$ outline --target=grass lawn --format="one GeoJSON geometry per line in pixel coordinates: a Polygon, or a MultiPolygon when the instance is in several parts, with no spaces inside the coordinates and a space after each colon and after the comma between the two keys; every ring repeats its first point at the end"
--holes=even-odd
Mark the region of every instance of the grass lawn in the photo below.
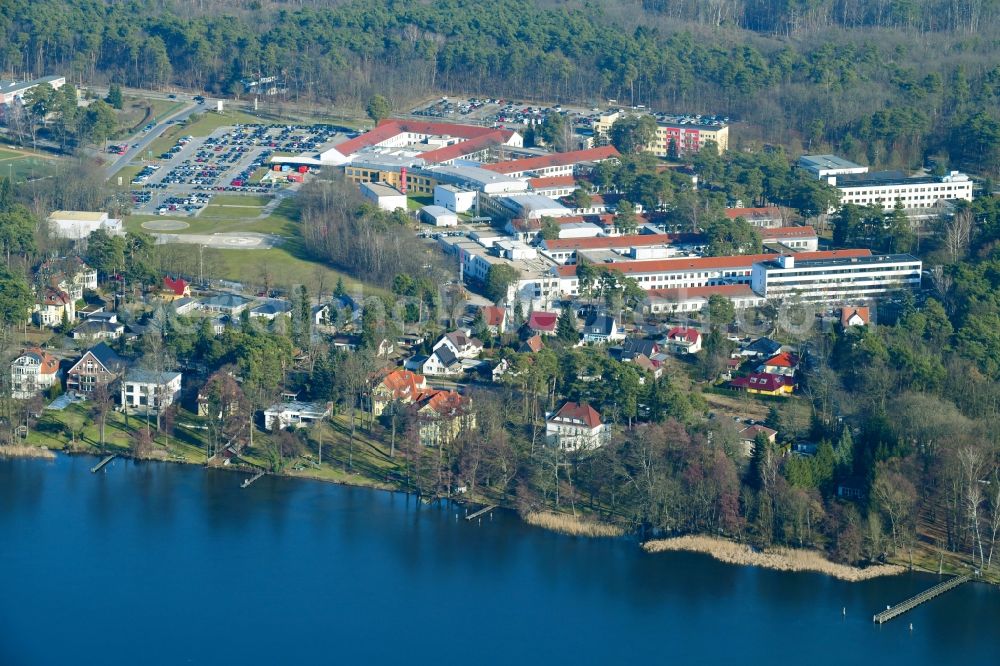
{"type": "Polygon", "coordinates": [[[0,176],[11,176],[15,183],[33,179],[49,177],[54,173],[58,164],[58,159],[31,155],[24,155],[0,161],[0,176]]]}
{"type": "Polygon", "coordinates": [[[141,187],[141,185],[132,186],[131,181],[143,167],[142,165],[129,164],[124,167],[108,180],[113,185],[117,185],[119,176],[121,179],[121,186],[125,188],[141,187]]]}
{"type": "Polygon", "coordinates": [[[204,112],[192,115],[195,121],[190,121],[179,127],[182,135],[207,136],[220,127],[231,126],[238,124],[269,124],[266,120],[242,111],[226,111],[220,114],[211,109],[204,112]]]}
{"type": "Polygon", "coordinates": [[[260,215],[263,207],[250,205],[216,205],[214,201],[205,207],[198,217],[200,219],[237,220],[249,222],[260,215]]]}
{"type": "Polygon", "coordinates": [[[262,219],[257,219],[262,209],[258,207],[227,207],[208,205],[199,217],[144,215],[130,215],[125,222],[127,230],[157,233],[157,231],[143,228],[143,224],[150,221],[163,221],[174,220],[188,224],[187,228],[161,233],[196,234],[206,234],[230,232],[242,232],[265,233],[287,236],[295,235],[295,223],[287,217],[277,212],[262,219]]]}
{"type": "Polygon", "coordinates": [[[254,206],[263,207],[272,201],[273,197],[264,195],[248,194],[216,194],[211,201],[211,205],[225,205],[254,206]]]}
{"type": "Polygon", "coordinates": [[[0,148],[0,161],[11,159],[15,159],[23,156],[19,153],[11,150],[0,148]]]}
{"type": "Polygon", "coordinates": [[[408,209],[412,211],[417,210],[429,205],[433,205],[433,196],[408,196],[407,201],[408,209]]]}

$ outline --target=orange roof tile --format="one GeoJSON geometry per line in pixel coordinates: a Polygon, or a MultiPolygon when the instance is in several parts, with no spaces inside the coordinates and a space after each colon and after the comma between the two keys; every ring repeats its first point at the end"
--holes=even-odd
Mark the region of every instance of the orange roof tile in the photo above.
{"type": "Polygon", "coordinates": [[[558,153],[536,157],[513,160],[486,165],[482,167],[498,173],[507,174],[538,170],[546,167],[574,165],[581,162],[596,161],[619,157],[620,153],[612,146],[607,146],[591,149],[558,153]]]}

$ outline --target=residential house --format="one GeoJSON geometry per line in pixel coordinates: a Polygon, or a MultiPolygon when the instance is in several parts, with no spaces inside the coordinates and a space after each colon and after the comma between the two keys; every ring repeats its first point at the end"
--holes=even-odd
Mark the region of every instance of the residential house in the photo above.
{"type": "Polygon", "coordinates": [[[67,292],[53,287],[43,287],[39,302],[35,307],[34,318],[36,324],[40,326],[53,327],[61,326],[62,321],[73,322],[76,318],[75,302],[67,292]]]}
{"type": "Polygon", "coordinates": [[[161,295],[163,299],[169,302],[191,296],[190,284],[185,280],[181,278],[174,278],[170,276],[166,276],[163,280],[163,286],[161,291],[161,295]]]}
{"type": "Polygon", "coordinates": [[[372,392],[371,407],[374,416],[380,416],[388,405],[394,401],[406,404],[411,403],[423,391],[427,389],[427,385],[425,377],[409,370],[400,369],[389,373],[374,388],[372,392]]]}
{"type": "Polygon", "coordinates": [[[59,360],[54,356],[38,348],[29,348],[11,362],[11,396],[16,399],[29,399],[53,386],[59,380],[60,374],[59,360]]]}
{"type": "Polygon", "coordinates": [[[622,343],[616,352],[619,360],[623,362],[627,362],[631,361],[638,356],[643,355],[650,359],[660,352],[660,346],[656,341],[652,340],[628,337],[622,343]]]}
{"type": "Polygon", "coordinates": [[[471,359],[478,358],[482,351],[483,345],[481,341],[468,335],[465,331],[459,330],[445,334],[431,349],[435,352],[443,347],[447,347],[458,359],[471,359]]]}
{"type": "Polygon", "coordinates": [[[426,358],[418,369],[426,375],[436,375],[440,376],[461,374],[465,371],[465,367],[462,363],[460,358],[456,355],[451,347],[447,345],[441,345],[435,349],[431,355],[426,358]]]}
{"type": "Polygon", "coordinates": [[[601,343],[612,342],[625,339],[625,335],[618,327],[614,317],[606,314],[597,313],[593,313],[587,319],[582,330],[582,337],[584,342],[591,343],[601,343]]]}
{"type": "Polygon", "coordinates": [[[519,347],[518,351],[522,353],[537,353],[544,348],[544,343],[540,334],[535,334],[523,341],[519,347]]]}
{"type": "Polygon", "coordinates": [[[866,326],[870,321],[870,311],[869,307],[845,307],[841,309],[841,326],[845,329],[857,326],[866,326]]]}
{"type": "Polygon", "coordinates": [[[780,375],[788,377],[793,377],[798,369],[800,359],[796,353],[787,352],[781,352],[770,358],[757,368],[757,372],[761,372],[776,375],[780,375]]]}
{"type": "MultiPolygon", "coordinates": [[[[663,373],[663,367],[661,363],[648,357],[645,354],[639,353],[630,360],[635,366],[642,370],[651,374],[654,379],[659,379],[663,373]]],[[[645,384],[644,378],[640,377],[640,384],[645,384]]]]}
{"type": "Polygon", "coordinates": [[[775,396],[793,393],[795,383],[793,378],[788,376],[765,373],[753,373],[743,377],[737,377],[730,381],[730,387],[737,390],[744,390],[749,393],[775,396]]]}
{"type": "Polygon", "coordinates": [[[694,354],[698,352],[702,349],[702,334],[696,329],[684,326],[682,327],[675,327],[669,330],[665,339],[665,346],[671,353],[683,355],[684,354],[694,354]]]}
{"type": "Polygon", "coordinates": [[[574,402],[566,402],[558,411],[546,417],[546,437],[549,443],[566,451],[589,450],[602,446],[606,442],[607,431],[599,413],[587,404],[578,404],[574,402]]]}
{"type": "Polygon", "coordinates": [[[760,358],[769,358],[780,352],[782,347],[781,344],[765,337],[761,337],[743,346],[739,353],[741,357],[760,358]]]}
{"type": "Polygon", "coordinates": [[[485,326],[495,335],[499,335],[504,333],[506,329],[507,309],[500,306],[485,306],[481,309],[485,326]]]}
{"type": "Polygon", "coordinates": [[[178,372],[156,372],[133,368],[126,371],[120,385],[120,402],[124,409],[131,411],[136,410],[152,412],[158,412],[176,402],[179,398],[181,391],[182,374],[178,372]]]}
{"type": "Polygon", "coordinates": [[[263,302],[253,307],[249,310],[249,314],[250,318],[263,318],[272,321],[278,316],[290,314],[293,307],[289,301],[281,299],[268,299],[263,302]]]}
{"type": "Polygon", "coordinates": [[[67,390],[79,394],[91,394],[99,385],[110,386],[120,378],[125,369],[125,363],[105,342],[101,342],[86,352],[67,372],[67,390]]]}
{"type": "Polygon", "coordinates": [[[303,402],[294,401],[275,404],[264,411],[264,425],[266,430],[271,431],[279,429],[306,427],[329,416],[331,412],[331,403],[313,402],[303,402]]]}
{"type": "Polygon", "coordinates": [[[420,394],[414,402],[414,411],[417,417],[419,440],[423,446],[438,446],[450,444],[464,431],[474,428],[476,423],[475,413],[471,411],[471,402],[469,398],[451,390],[430,390],[420,394]]]}
{"type": "Polygon", "coordinates": [[[200,307],[206,311],[224,314],[234,317],[238,316],[245,309],[251,304],[251,300],[236,294],[224,293],[204,299],[200,303],[200,307]]]}
{"type": "Polygon", "coordinates": [[[330,304],[320,304],[312,306],[311,311],[311,315],[312,325],[316,327],[329,325],[331,323],[330,314],[330,304]]]}
{"type": "Polygon", "coordinates": [[[740,441],[743,448],[744,455],[751,456],[758,435],[763,435],[770,443],[774,443],[776,440],[777,431],[762,425],[755,424],[747,427],[739,432],[740,441]]]}
{"type": "Polygon", "coordinates": [[[91,314],[87,319],[73,329],[71,337],[77,340],[111,340],[123,337],[125,330],[124,323],[119,322],[116,313],[99,312],[91,314]]]}
{"type": "Polygon", "coordinates": [[[73,256],[47,260],[38,267],[38,275],[40,282],[61,290],[67,292],[72,300],[77,301],[82,300],[85,290],[97,290],[97,272],[78,257],[73,256]]]}
{"type": "Polygon", "coordinates": [[[553,312],[539,311],[534,311],[530,313],[526,326],[529,331],[535,334],[546,335],[553,335],[556,333],[558,318],[558,314],[553,312]]]}

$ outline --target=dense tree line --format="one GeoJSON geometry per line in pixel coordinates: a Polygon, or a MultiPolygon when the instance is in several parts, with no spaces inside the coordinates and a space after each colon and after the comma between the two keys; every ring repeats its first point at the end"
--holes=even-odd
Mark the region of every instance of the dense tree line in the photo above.
{"type": "MultiPolygon", "coordinates": [[[[548,6],[540,0],[515,0],[494,13],[469,0],[449,0],[432,4],[385,2],[302,3],[295,7],[261,2],[250,4],[131,1],[111,4],[98,0],[13,0],[0,9],[0,72],[65,72],[77,81],[109,81],[148,88],[173,83],[220,93],[241,93],[240,80],[268,74],[282,76],[292,98],[318,98],[360,108],[378,92],[399,106],[432,90],[591,103],[606,99],[689,113],[724,113],[747,121],[764,140],[811,146],[830,145],[841,152],[879,164],[917,165],[926,154],[936,154],[995,175],[1000,167],[1000,135],[996,107],[1000,76],[996,61],[997,3],[987,0],[888,2],[825,0],[806,3],[747,1],[611,3],[548,6]]],[[[559,128],[545,128],[548,138],[560,145],[559,128]]]]}

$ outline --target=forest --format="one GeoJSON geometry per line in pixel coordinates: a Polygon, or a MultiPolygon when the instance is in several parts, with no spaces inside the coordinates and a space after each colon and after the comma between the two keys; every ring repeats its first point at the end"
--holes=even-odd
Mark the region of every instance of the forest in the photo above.
{"type": "Polygon", "coordinates": [[[760,141],[809,150],[823,146],[873,165],[920,167],[929,157],[996,178],[1000,165],[1000,121],[996,113],[1000,84],[997,31],[1000,4],[992,0],[875,0],[712,0],[708,2],[510,0],[491,12],[471,0],[408,3],[386,0],[271,2],[267,1],[133,0],[112,3],[101,0],[13,0],[0,6],[0,71],[20,75],[61,72],[76,83],[113,83],[148,88],[175,86],[226,94],[243,94],[242,80],[271,75],[282,77],[291,99],[318,101],[360,110],[374,94],[384,94],[398,110],[431,92],[480,94],[545,102],[604,103],[607,99],[675,112],[727,114],[742,125],[737,144],[760,141]]]}

